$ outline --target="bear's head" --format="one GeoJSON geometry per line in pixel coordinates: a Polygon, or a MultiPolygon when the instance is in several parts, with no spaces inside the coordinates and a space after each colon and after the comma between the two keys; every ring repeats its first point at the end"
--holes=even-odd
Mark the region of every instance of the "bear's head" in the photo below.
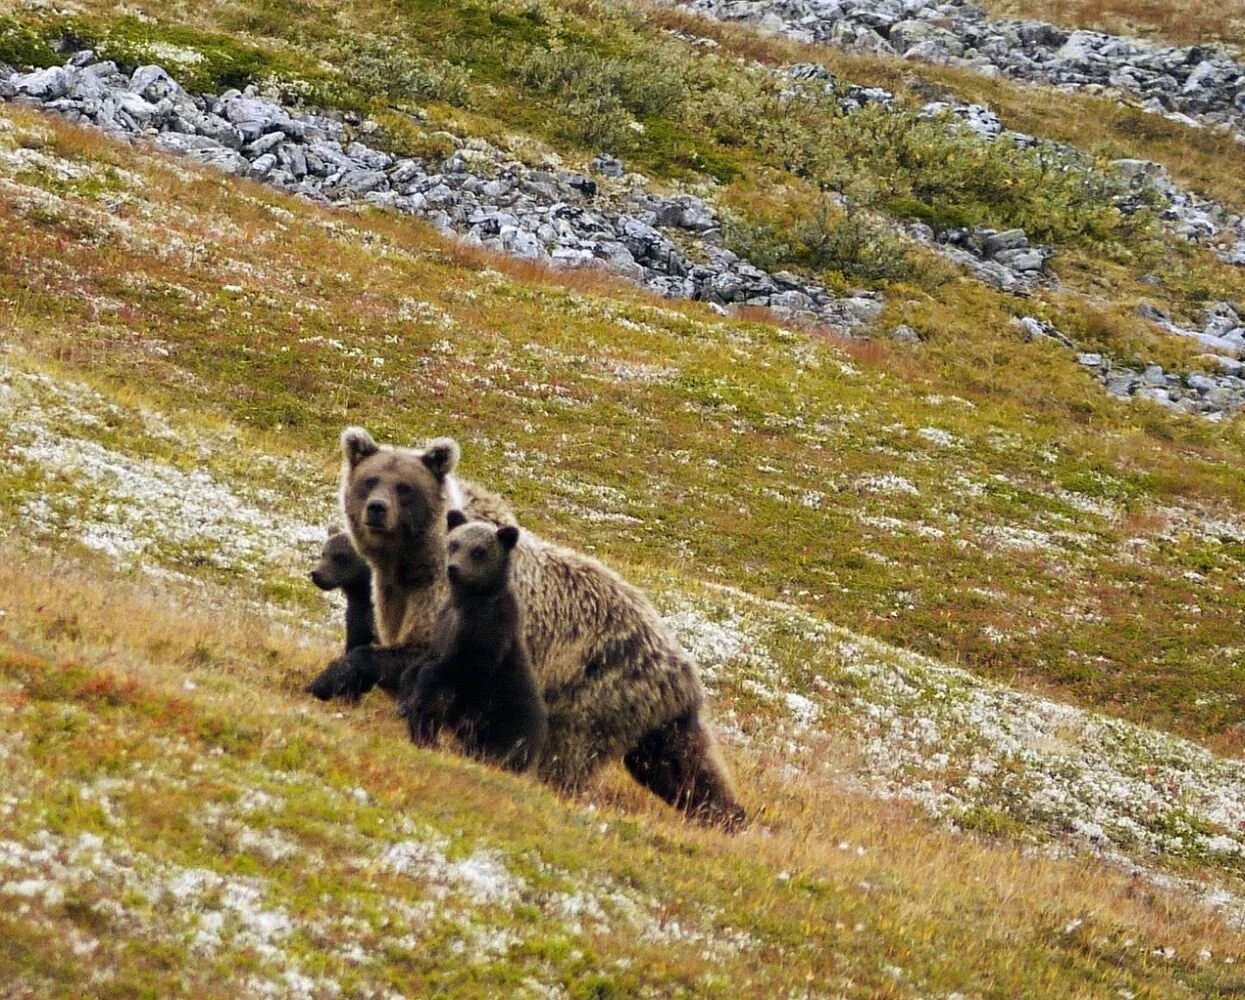
{"type": "Polygon", "coordinates": [[[410,562],[413,547],[443,543],[446,480],[457,466],[460,454],[459,445],[451,438],[436,438],[422,449],[378,445],[366,430],[352,426],[342,432],[341,506],[356,550],[373,564],[394,560],[410,562]]]}
{"type": "Polygon", "coordinates": [[[330,528],[328,538],[322,549],[320,561],[310,573],[311,580],[320,589],[330,591],[339,588],[347,590],[359,590],[370,586],[371,571],[365,560],[357,554],[348,536],[342,528],[335,526],[330,528]]]}
{"type": "Polygon", "coordinates": [[[447,526],[450,531],[447,542],[447,578],[456,597],[485,596],[498,592],[507,585],[510,555],[519,540],[519,528],[514,525],[498,526],[482,521],[469,522],[460,510],[451,510],[447,517],[447,526]]]}

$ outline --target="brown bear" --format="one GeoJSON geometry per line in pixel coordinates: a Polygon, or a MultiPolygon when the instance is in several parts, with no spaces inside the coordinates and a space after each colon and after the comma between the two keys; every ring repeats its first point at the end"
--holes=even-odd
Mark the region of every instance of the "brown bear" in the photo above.
{"type": "MultiPolygon", "coordinates": [[[[378,488],[372,511],[385,506],[396,530],[387,535],[382,528],[370,532],[368,547],[361,547],[357,532],[346,533],[353,549],[371,569],[375,643],[351,647],[345,656],[334,660],[305,689],[323,701],[338,696],[354,701],[375,686],[396,697],[404,672],[423,663],[419,644],[397,643],[396,637],[410,632],[426,643],[442,597],[443,558],[430,568],[408,563],[402,554],[414,546],[418,549],[422,535],[432,527],[432,511],[439,530],[434,532],[443,546],[445,509],[463,509],[471,519],[502,525],[514,523],[514,516],[504,501],[479,485],[457,477],[451,472],[458,459],[458,445],[450,439],[440,439],[420,453],[428,462],[418,462],[422,477],[409,461],[403,465],[408,476],[401,482],[390,475],[387,488],[378,488]],[[430,603],[422,606],[418,600],[410,601],[412,619],[408,627],[403,624],[408,594],[424,594],[430,603]],[[392,549],[384,539],[393,541],[392,549]]],[[[350,461],[343,462],[343,490],[350,461]]],[[[395,456],[413,451],[402,449],[392,451],[395,456]]]]}
{"type": "Polygon", "coordinates": [[[530,663],[523,632],[521,608],[510,580],[510,556],[519,538],[519,528],[513,525],[497,526],[483,522],[469,522],[460,510],[451,510],[448,515],[447,575],[451,598],[442,608],[434,626],[431,645],[433,661],[420,669],[399,703],[399,714],[406,717],[411,737],[418,745],[432,746],[443,726],[448,727],[469,754],[519,772],[535,768],[548,738],[547,712],[530,663]]]}
{"type": "MultiPolygon", "coordinates": [[[[634,778],[665,800],[697,818],[735,828],[745,819],[706,717],[704,693],[695,668],[645,597],[597,560],[524,532],[510,558],[514,589],[523,607],[526,643],[549,715],[549,742],[538,769],[542,779],[567,792],[576,792],[601,765],[620,757],[634,778]]],[[[456,442],[438,438],[422,449],[378,445],[364,429],[351,427],[343,431],[342,507],[353,544],[374,570],[373,590],[379,639],[386,648],[403,647],[414,664],[410,678],[417,676],[419,657],[426,657],[437,611],[445,600],[447,484],[460,458],[456,442]]],[[[330,666],[343,674],[342,694],[375,684],[364,663],[358,680],[349,677],[356,652],[330,666]]],[[[468,504],[468,517],[480,517],[468,504]]]]}
{"type": "Polygon", "coordinates": [[[309,575],[316,587],[327,592],[337,589],[342,591],[346,599],[345,620],[345,654],[359,646],[369,645],[375,641],[375,630],[371,586],[371,570],[367,563],[358,555],[344,530],[335,526],[329,528],[328,538],[322,549],[320,561],[309,575]]]}

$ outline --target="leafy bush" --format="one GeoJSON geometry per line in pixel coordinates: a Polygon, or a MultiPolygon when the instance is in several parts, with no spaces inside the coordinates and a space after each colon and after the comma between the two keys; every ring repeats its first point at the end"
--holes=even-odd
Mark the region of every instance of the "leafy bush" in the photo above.
{"type": "Polygon", "coordinates": [[[848,200],[843,206],[825,195],[810,204],[778,217],[743,218],[734,214],[726,216],[723,235],[731,249],[770,270],[793,265],[820,272],[833,272],[857,281],[885,282],[912,278],[916,267],[909,247],[881,222],[848,200]]]}
{"type": "Polygon", "coordinates": [[[435,100],[459,106],[468,105],[470,95],[470,72],[446,60],[426,58],[381,36],[363,35],[353,37],[338,50],[335,61],[341,66],[347,83],[367,95],[386,97],[393,100],[409,99],[418,101],[435,100]]]}
{"type": "Polygon", "coordinates": [[[632,147],[643,130],[638,118],[677,115],[687,100],[686,87],[678,69],[659,60],[647,65],[601,55],[585,49],[533,50],[516,62],[516,75],[525,85],[553,98],[560,106],[559,132],[591,146],[618,150],[632,147]]]}
{"type": "Polygon", "coordinates": [[[39,32],[11,17],[0,17],[0,62],[19,68],[30,67],[45,67],[59,63],[61,59],[48,42],[39,32]]]}

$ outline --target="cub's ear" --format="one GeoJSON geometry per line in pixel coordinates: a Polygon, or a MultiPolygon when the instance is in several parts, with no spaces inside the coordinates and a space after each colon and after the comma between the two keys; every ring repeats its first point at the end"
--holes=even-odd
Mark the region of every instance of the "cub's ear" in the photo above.
{"type": "Polygon", "coordinates": [[[519,538],[520,530],[516,525],[506,525],[501,527],[497,530],[496,537],[504,549],[508,551],[514,548],[519,538]]]}
{"type": "Polygon", "coordinates": [[[468,520],[465,514],[460,509],[450,509],[447,514],[447,528],[451,531],[467,522],[468,520]]]}
{"type": "Polygon", "coordinates": [[[343,534],[344,530],[340,524],[330,524],[327,529],[327,537],[331,539],[343,534]]]}
{"type": "Polygon", "coordinates": [[[442,437],[431,440],[420,457],[423,462],[438,480],[444,480],[457,466],[460,456],[460,447],[454,439],[446,437],[442,437]]]}
{"type": "Polygon", "coordinates": [[[369,433],[361,427],[353,426],[344,429],[341,435],[341,445],[344,458],[352,468],[368,457],[379,452],[379,447],[369,433]]]}

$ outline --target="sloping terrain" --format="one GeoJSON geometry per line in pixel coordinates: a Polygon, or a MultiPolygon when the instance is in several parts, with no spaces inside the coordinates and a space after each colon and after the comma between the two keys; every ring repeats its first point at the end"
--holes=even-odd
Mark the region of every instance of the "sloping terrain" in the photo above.
{"type": "MultiPolygon", "coordinates": [[[[1015,153],[933,123],[938,170],[877,141],[920,120],[908,92],[1026,109],[1012,127],[1066,143],[1056,123],[1099,107],[1082,95],[1024,94],[999,81],[826,54],[835,73],[897,93],[897,108],[835,115],[817,103],[779,145],[753,133],[725,143],[703,101],[821,52],[704,22],[701,45],[675,11],[636,17],[608,4],[395,8],[387,25],[420,60],[439,30],[454,90],[376,94],[378,52],[341,48],[377,7],[317,8],[297,22],[282,7],[152,6],[145,20],[101,4],[64,15],[15,10],[0,60],[60,66],[68,54],[38,48],[72,26],[72,49],[173,66],[198,94],[256,81],[354,119],[355,140],[431,162],[482,137],[533,169],[584,171],[598,152],[616,152],[655,199],[695,193],[742,255],[884,310],[855,337],[762,309],[658,300],[620,276],[515,259],[353,196],[320,205],[14,104],[0,105],[0,498],[5,561],[0,622],[0,893],[9,898],[0,948],[3,995],[107,995],[497,995],[1230,995],[1244,986],[1245,798],[1243,419],[1112,399],[1064,344],[1011,323],[1023,316],[1129,364],[1214,373],[1202,350],[1135,312],[1145,302],[1189,327],[1207,304],[1239,298],[1240,270],[1160,217],[1101,210],[1088,174],[1053,186],[1015,153]],[[564,804],[533,784],[410,747],[380,695],[350,710],[310,702],[299,690],[334,651],[338,612],[304,579],[334,506],[337,431],[347,422],[400,442],[451,432],[463,443],[465,473],[505,492],[528,527],[604,556],[650,592],[706,673],[725,746],[757,823],[738,839],[688,829],[612,771],[586,799],[564,804]],[[552,33],[569,60],[610,38],[619,79],[647,41],[706,87],[644,118],[632,144],[567,134],[555,112],[587,99],[536,67],[510,92],[509,63],[485,75],[488,48],[552,33]],[[968,225],[1016,226],[1057,253],[1044,280],[1020,296],[993,287],[932,244],[903,241],[913,197],[928,211],[964,210],[968,225]],[[855,158],[850,242],[794,242],[817,184],[855,158]],[[827,120],[858,145],[834,165],[803,142],[827,120]],[[965,158],[999,185],[975,196],[965,158]],[[721,168],[716,182],[696,169],[692,152],[721,168]],[[896,246],[903,271],[877,268],[896,246]],[[903,324],[919,344],[885,336],[903,324]]],[[[1163,159],[1178,184],[1229,205],[1198,178],[1240,168],[1207,133],[1178,158],[1170,121],[1132,134],[1118,108],[1098,117],[1109,153],[1163,159]]]]}

